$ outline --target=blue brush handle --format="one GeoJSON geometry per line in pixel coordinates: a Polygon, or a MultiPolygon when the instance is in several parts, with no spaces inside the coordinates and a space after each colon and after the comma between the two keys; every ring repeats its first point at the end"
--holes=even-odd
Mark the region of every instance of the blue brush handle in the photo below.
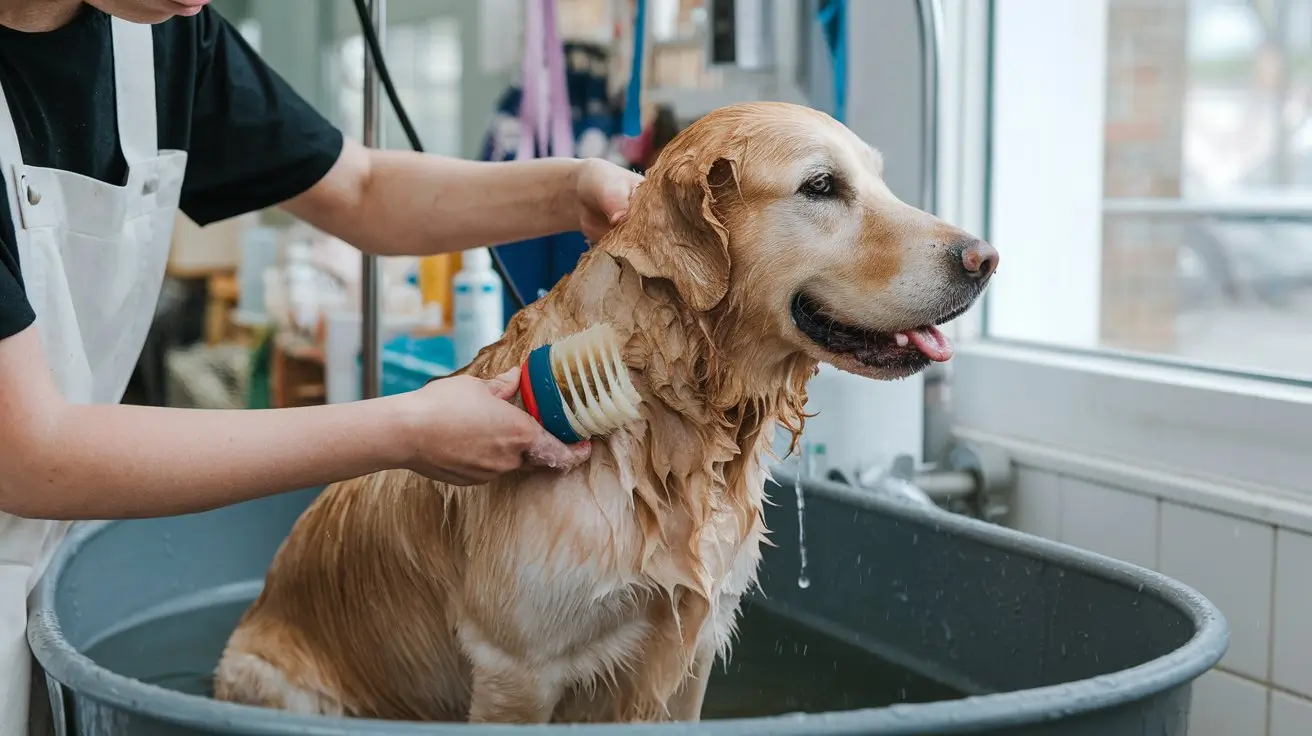
{"type": "Polygon", "coordinates": [[[526,363],[529,381],[538,412],[538,418],[543,427],[551,434],[566,444],[574,444],[584,439],[575,432],[566,415],[563,399],[552,372],[550,362],[550,344],[539,347],[531,352],[526,363]]]}

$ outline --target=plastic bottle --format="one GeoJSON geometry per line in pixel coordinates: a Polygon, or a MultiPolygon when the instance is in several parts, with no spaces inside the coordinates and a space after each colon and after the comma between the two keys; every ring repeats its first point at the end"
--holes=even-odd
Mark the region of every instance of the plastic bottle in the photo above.
{"type": "Polygon", "coordinates": [[[487,248],[476,248],[465,252],[462,257],[462,268],[453,278],[454,292],[453,337],[457,367],[463,367],[473,360],[479,350],[497,341],[502,335],[505,322],[501,279],[493,269],[491,255],[487,248]]]}
{"type": "Polygon", "coordinates": [[[418,263],[418,282],[425,303],[437,303],[441,305],[442,313],[448,317],[454,312],[452,280],[461,267],[460,253],[452,253],[422,257],[418,263]]]}

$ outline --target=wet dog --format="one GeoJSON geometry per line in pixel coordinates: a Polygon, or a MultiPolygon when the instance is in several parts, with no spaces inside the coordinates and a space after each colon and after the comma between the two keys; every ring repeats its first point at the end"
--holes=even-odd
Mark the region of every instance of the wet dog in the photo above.
{"type": "Polygon", "coordinates": [[[476,488],[449,487],[406,471],[383,472],[330,486],[304,514],[272,564],[264,591],[235,630],[216,673],[217,697],[293,711],[395,719],[497,722],[696,720],[713,660],[728,647],[743,595],[755,581],[765,530],[762,519],[765,467],[776,426],[795,434],[802,428],[805,385],[821,361],[876,380],[906,377],[951,356],[951,346],[935,327],[964,312],[983,290],[999,260],[991,246],[897,199],[883,182],[881,155],[832,118],[806,107],[764,103],[723,107],[693,124],[669,144],[636,192],[625,220],[582,257],[573,273],[511,321],[503,339],[481,352],[466,371],[489,378],[520,364],[532,349],[602,321],[623,338],[623,356],[643,397],[642,418],[595,444],[590,460],[567,473],[528,469],[476,488]]]}

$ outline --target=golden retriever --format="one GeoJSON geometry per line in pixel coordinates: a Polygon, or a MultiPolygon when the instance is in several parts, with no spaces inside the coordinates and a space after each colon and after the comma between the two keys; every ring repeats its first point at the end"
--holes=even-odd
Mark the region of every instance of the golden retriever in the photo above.
{"type": "Polygon", "coordinates": [[[383,472],[330,486],[302,516],[274,560],[262,594],[241,620],[216,671],[217,698],[301,712],[393,719],[494,722],[698,720],[711,664],[728,647],[743,594],[753,585],[766,532],[762,518],[766,461],[776,424],[797,435],[802,425],[806,383],[822,361],[874,379],[901,379],[951,355],[950,345],[934,327],[964,312],[979,295],[999,261],[991,246],[899,200],[883,182],[881,155],[829,116],[801,106],[765,103],[727,106],[704,117],[674,139],[639,186],[624,220],[581,259],[572,275],[512,319],[502,340],[482,351],[466,371],[489,378],[522,363],[531,349],[604,321],[620,333],[625,360],[643,397],[642,418],[594,444],[590,460],[567,473],[526,469],[477,488],[448,487],[406,471],[383,472]]]}

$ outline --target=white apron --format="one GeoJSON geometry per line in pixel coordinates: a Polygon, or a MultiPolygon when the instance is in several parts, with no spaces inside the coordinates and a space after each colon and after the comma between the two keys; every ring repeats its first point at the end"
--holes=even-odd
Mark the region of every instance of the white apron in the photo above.
{"type": "MultiPolygon", "coordinates": [[[[129,169],[125,184],[119,187],[69,172],[24,165],[10,107],[0,89],[0,166],[9,196],[8,206],[15,224],[21,272],[52,376],[68,403],[119,403],[144,345],[161,291],[186,162],[186,152],[157,149],[153,40],[151,27],[112,19],[112,35],[119,142],[129,169]]],[[[26,638],[27,600],[67,529],[67,522],[27,520],[0,513],[0,736],[18,736],[27,730],[31,657],[26,638]]]]}

